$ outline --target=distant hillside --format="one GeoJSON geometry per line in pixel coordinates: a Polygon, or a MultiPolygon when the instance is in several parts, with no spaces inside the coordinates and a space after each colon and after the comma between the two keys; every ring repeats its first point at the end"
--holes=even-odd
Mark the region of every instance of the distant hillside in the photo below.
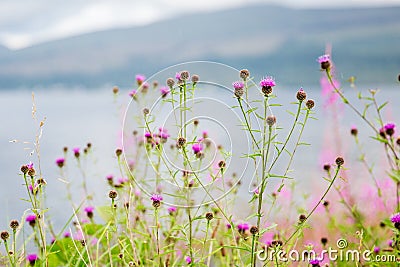
{"type": "Polygon", "coordinates": [[[361,82],[390,83],[394,81],[400,71],[400,7],[382,8],[311,10],[292,9],[275,6],[258,5],[244,8],[233,9],[209,13],[191,14],[145,26],[111,30],[92,33],[42,44],[16,51],[8,51],[0,45],[0,88],[9,88],[52,84],[79,85],[94,87],[106,84],[117,84],[121,86],[128,86],[132,84],[133,75],[137,72],[144,73],[149,75],[171,64],[189,60],[212,60],[229,64],[237,68],[247,67],[257,76],[272,74],[280,81],[287,84],[301,84],[316,83],[319,77],[318,66],[315,60],[324,50],[326,43],[331,43],[333,48],[333,57],[339,72],[345,77],[355,74],[361,82]]]}

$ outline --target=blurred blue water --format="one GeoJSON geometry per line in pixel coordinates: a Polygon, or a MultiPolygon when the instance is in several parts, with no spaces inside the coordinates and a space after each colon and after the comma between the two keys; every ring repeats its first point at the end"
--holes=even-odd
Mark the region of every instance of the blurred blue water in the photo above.
{"type": "MultiPolygon", "coordinates": [[[[94,192],[96,203],[105,203],[107,194],[106,175],[116,172],[117,166],[114,154],[115,148],[120,145],[119,139],[121,130],[124,107],[129,101],[128,90],[121,91],[117,99],[113,95],[110,87],[93,90],[58,88],[48,90],[40,89],[35,91],[36,116],[38,121],[32,120],[32,99],[31,90],[7,91],[0,91],[0,110],[1,114],[0,141],[2,148],[0,152],[0,173],[1,179],[0,196],[0,229],[6,228],[11,219],[21,219],[29,204],[22,200],[26,196],[20,171],[20,166],[31,161],[38,165],[37,153],[30,155],[37,132],[39,121],[46,117],[40,142],[40,154],[42,173],[47,182],[47,204],[55,225],[61,227],[72,214],[72,209],[66,198],[65,185],[59,180],[60,176],[59,170],[55,164],[55,159],[63,155],[62,150],[63,146],[83,148],[90,141],[93,145],[93,150],[85,165],[88,175],[89,191],[94,192]]],[[[357,156],[353,151],[354,147],[349,134],[350,127],[354,124],[358,125],[361,139],[367,141],[372,133],[348,108],[342,105],[337,112],[337,116],[327,113],[321,106],[322,98],[319,88],[314,86],[307,90],[309,97],[316,101],[315,116],[319,120],[311,120],[306,127],[303,140],[313,145],[300,148],[293,167],[296,171],[290,176],[298,177],[305,194],[311,192],[313,187],[321,182],[321,150],[326,144],[326,136],[336,129],[343,138],[341,149],[335,141],[328,144],[333,151],[341,150],[354,160],[357,156]]],[[[278,120],[278,124],[284,128],[282,139],[292,120],[287,110],[294,111],[295,106],[289,104],[295,100],[295,94],[298,88],[286,88],[282,86],[275,90],[278,98],[274,101],[285,105],[272,109],[278,120]]],[[[400,90],[394,86],[384,86],[378,96],[381,101],[387,99],[391,101],[383,113],[387,120],[400,123],[396,115],[400,114],[400,90]]],[[[70,163],[69,171],[75,202],[79,203],[82,199],[81,176],[70,163]]],[[[249,198],[247,187],[240,191],[239,202],[246,206],[249,198]]],[[[349,88],[346,92],[350,99],[356,100],[356,93],[349,88]]],[[[368,151],[379,151],[379,147],[370,145],[368,151]]],[[[372,154],[372,160],[378,160],[379,154],[372,154]]],[[[360,86],[360,89],[375,89],[375,87],[360,86]]]]}

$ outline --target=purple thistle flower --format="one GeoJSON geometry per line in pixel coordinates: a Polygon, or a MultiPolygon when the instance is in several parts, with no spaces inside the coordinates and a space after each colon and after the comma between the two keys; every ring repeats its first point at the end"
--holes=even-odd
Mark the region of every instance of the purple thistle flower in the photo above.
{"type": "Polygon", "coordinates": [[[143,135],[147,138],[152,138],[152,134],[149,132],[145,132],[145,135],[143,135]]]}
{"type": "Polygon", "coordinates": [[[196,143],[192,145],[192,149],[194,153],[195,154],[196,154],[202,151],[203,149],[203,147],[201,143],[196,143]]]}
{"type": "Polygon", "coordinates": [[[91,214],[94,210],[96,208],[92,206],[88,206],[86,207],[85,207],[84,211],[87,213],[91,212],[91,214]]]}
{"type": "Polygon", "coordinates": [[[387,243],[389,247],[393,247],[393,240],[391,239],[387,241],[387,243]]]}
{"type": "Polygon", "coordinates": [[[28,262],[29,260],[30,265],[31,265],[33,266],[38,259],[38,256],[35,254],[28,254],[27,257],[28,262]]]}
{"type": "Polygon", "coordinates": [[[73,150],[74,154],[79,153],[80,153],[80,148],[76,147],[77,148],[73,148],[73,150]]]}
{"type": "Polygon", "coordinates": [[[400,213],[397,213],[393,215],[392,216],[390,219],[392,223],[400,223],[400,213]]]}
{"type": "Polygon", "coordinates": [[[70,232],[66,231],[68,232],[66,232],[63,234],[64,238],[70,238],[71,236],[70,232]]]}
{"type": "Polygon", "coordinates": [[[263,79],[260,82],[260,86],[263,87],[272,87],[276,86],[276,84],[273,78],[271,77],[267,77],[263,79]]]}
{"type": "Polygon", "coordinates": [[[139,86],[144,82],[146,78],[145,76],[141,74],[137,74],[135,77],[136,81],[139,86]]]}
{"type": "Polygon", "coordinates": [[[227,223],[226,225],[227,229],[231,229],[232,227],[230,223],[227,223]]]}
{"type": "Polygon", "coordinates": [[[168,87],[164,86],[163,86],[159,88],[161,89],[160,90],[162,97],[166,97],[170,92],[170,89],[168,87]]]}
{"type": "Polygon", "coordinates": [[[62,168],[64,166],[65,160],[64,158],[58,158],[57,160],[56,158],[56,163],[58,166],[58,167],[62,168]]]}
{"type": "Polygon", "coordinates": [[[190,256],[187,256],[185,260],[187,263],[187,264],[191,264],[192,260],[190,256]]]}
{"type": "Polygon", "coordinates": [[[325,54],[323,55],[318,57],[317,61],[320,63],[329,62],[330,60],[330,56],[329,54],[325,54]]]}
{"type": "Polygon", "coordinates": [[[169,136],[170,138],[170,135],[166,132],[161,132],[159,136],[160,136],[160,138],[164,139],[168,139],[169,136]]]}
{"type": "Polygon", "coordinates": [[[244,232],[249,229],[249,227],[248,223],[241,223],[243,224],[238,224],[237,227],[239,232],[244,232]]]}
{"type": "Polygon", "coordinates": [[[108,180],[113,180],[113,175],[109,174],[111,175],[107,175],[106,178],[108,180]]]}
{"type": "Polygon", "coordinates": [[[37,216],[35,214],[30,214],[32,215],[28,215],[26,218],[26,222],[30,222],[28,223],[35,222],[37,218],[37,216]]]}
{"type": "Polygon", "coordinates": [[[168,213],[171,215],[177,211],[177,208],[172,206],[168,208],[168,213]]]}
{"type": "Polygon", "coordinates": [[[130,93],[129,91],[129,96],[134,98],[136,96],[137,92],[137,90],[133,89],[130,93]]]}
{"type": "Polygon", "coordinates": [[[31,162],[25,166],[29,167],[28,168],[28,169],[32,169],[33,167],[33,163],[31,162]]]}
{"type": "Polygon", "coordinates": [[[163,200],[163,197],[162,196],[157,194],[153,194],[150,199],[154,202],[159,202],[163,200]]]}
{"type": "Polygon", "coordinates": [[[384,125],[384,129],[387,135],[392,136],[394,134],[395,130],[394,131],[395,125],[394,123],[388,123],[384,125]]]}
{"type": "Polygon", "coordinates": [[[180,81],[181,80],[181,76],[180,72],[177,72],[175,76],[176,80],[180,81]]]}
{"type": "Polygon", "coordinates": [[[128,178],[124,177],[120,177],[119,179],[118,177],[118,183],[122,185],[123,184],[127,183],[129,181],[128,178]]]}
{"type": "Polygon", "coordinates": [[[253,191],[254,194],[259,195],[259,189],[257,188],[256,187],[253,191]]]}
{"type": "Polygon", "coordinates": [[[240,81],[236,81],[232,83],[232,86],[235,88],[233,89],[239,90],[244,88],[244,83],[240,81]]]}
{"type": "Polygon", "coordinates": [[[378,254],[380,252],[380,248],[381,247],[375,246],[373,250],[374,252],[374,253],[378,254]]]}
{"type": "Polygon", "coordinates": [[[319,263],[320,265],[320,261],[316,259],[313,259],[312,261],[311,259],[309,263],[313,266],[320,266],[319,263]]]}

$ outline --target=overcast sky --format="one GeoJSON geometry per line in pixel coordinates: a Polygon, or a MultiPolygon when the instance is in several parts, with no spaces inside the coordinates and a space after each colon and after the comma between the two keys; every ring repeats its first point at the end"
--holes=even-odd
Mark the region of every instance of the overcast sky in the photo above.
{"type": "Polygon", "coordinates": [[[207,11],[247,5],[253,3],[277,3],[295,8],[311,8],[345,6],[369,6],[400,5],[400,0],[272,0],[67,0],[36,0],[32,1],[20,0],[0,0],[0,43],[12,49],[18,49],[38,43],[83,33],[110,28],[147,24],[162,19],[178,15],[185,12],[207,11]]]}

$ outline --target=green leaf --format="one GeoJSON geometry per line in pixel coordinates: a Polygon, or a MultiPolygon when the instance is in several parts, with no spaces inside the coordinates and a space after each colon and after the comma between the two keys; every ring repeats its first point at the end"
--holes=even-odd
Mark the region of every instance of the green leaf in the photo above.
{"type": "Polygon", "coordinates": [[[378,107],[378,111],[379,111],[385,107],[389,102],[387,101],[385,102],[381,105],[378,107]]]}

